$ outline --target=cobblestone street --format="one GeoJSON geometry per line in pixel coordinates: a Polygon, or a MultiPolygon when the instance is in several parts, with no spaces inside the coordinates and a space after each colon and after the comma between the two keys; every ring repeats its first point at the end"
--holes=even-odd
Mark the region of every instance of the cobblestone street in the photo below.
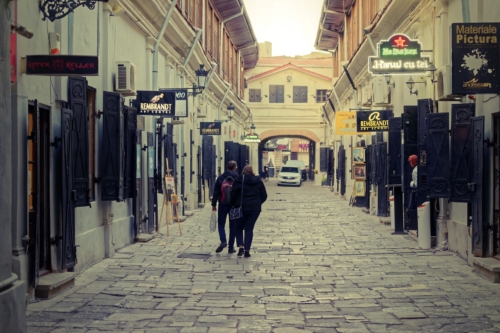
{"type": "Polygon", "coordinates": [[[49,300],[29,304],[27,318],[30,332],[126,332],[143,333],[156,332],[209,333],[271,332],[278,333],[319,332],[500,332],[500,285],[491,283],[474,274],[471,267],[451,252],[436,252],[418,249],[417,242],[406,236],[391,235],[390,227],[380,223],[379,218],[365,214],[361,209],[348,207],[348,200],[342,200],[327,189],[305,182],[301,188],[277,187],[274,179],[266,183],[269,198],[256,225],[251,258],[238,258],[225,250],[219,255],[214,252],[219,243],[218,234],[209,232],[210,205],[197,211],[182,224],[183,235],[179,236],[177,225],[172,225],[170,238],[160,234],[148,243],[137,243],[124,248],[112,258],[103,260],[79,275],[73,288],[49,300]]]}

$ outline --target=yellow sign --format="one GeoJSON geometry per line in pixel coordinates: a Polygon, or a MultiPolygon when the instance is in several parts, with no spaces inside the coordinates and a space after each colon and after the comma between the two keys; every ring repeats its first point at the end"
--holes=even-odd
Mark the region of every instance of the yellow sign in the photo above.
{"type": "Polygon", "coordinates": [[[356,112],[343,111],[336,111],[335,114],[335,135],[354,135],[363,134],[357,132],[356,112]]]}

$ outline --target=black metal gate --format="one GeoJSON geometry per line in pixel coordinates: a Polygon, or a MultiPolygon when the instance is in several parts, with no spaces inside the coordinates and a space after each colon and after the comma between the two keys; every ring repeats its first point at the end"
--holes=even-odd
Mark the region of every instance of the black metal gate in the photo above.
{"type": "Polygon", "coordinates": [[[142,181],[141,183],[142,175],[141,171],[142,169],[142,152],[141,139],[142,135],[140,130],[136,130],[134,143],[136,147],[134,151],[136,156],[135,161],[135,190],[133,196],[133,200],[135,223],[135,235],[137,236],[141,230],[140,225],[142,222],[142,181]]]}
{"type": "Polygon", "coordinates": [[[212,197],[213,191],[213,176],[215,173],[214,165],[215,157],[212,150],[214,146],[213,143],[213,136],[203,136],[203,165],[203,177],[207,184],[209,192],[209,197],[212,197]]]}
{"type": "Polygon", "coordinates": [[[155,199],[156,194],[155,183],[154,160],[154,152],[153,133],[147,133],[147,149],[148,163],[147,161],[148,171],[147,175],[148,177],[148,233],[152,234],[155,230],[155,218],[156,214],[155,199]]]}
{"type": "Polygon", "coordinates": [[[164,152],[163,145],[163,129],[164,127],[162,118],[158,118],[156,121],[156,150],[155,148],[156,156],[156,164],[154,172],[155,174],[155,185],[157,193],[163,193],[163,153],[164,152]]]}
{"type": "Polygon", "coordinates": [[[136,182],[136,168],[137,164],[136,139],[137,124],[136,117],[136,108],[124,106],[123,108],[125,125],[124,146],[125,155],[124,158],[124,198],[135,198],[136,182]]]}
{"type": "Polygon", "coordinates": [[[69,107],[72,111],[73,117],[72,146],[73,189],[76,196],[75,207],[90,206],[89,195],[89,164],[88,147],[89,143],[88,136],[88,127],[87,92],[87,80],[83,77],[69,77],[68,81],[69,87],[69,92],[68,96],[69,102],[69,107]]]}
{"type": "Polygon", "coordinates": [[[475,104],[457,104],[452,106],[451,147],[451,160],[450,164],[451,182],[450,202],[465,202],[470,203],[472,200],[472,193],[467,185],[473,181],[473,142],[472,119],[475,114],[475,104]]]}
{"type": "Polygon", "coordinates": [[[486,234],[485,230],[488,224],[484,222],[483,210],[484,206],[483,197],[484,191],[483,187],[484,177],[484,168],[483,164],[484,160],[484,116],[472,118],[473,150],[473,182],[469,184],[469,189],[471,190],[472,194],[472,248],[473,255],[477,257],[484,257],[486,248],[486,234]]]}
{"type": "Polygon", "coordinates": [[[423,99],[418,101],[418,162],[419,160],[418,169],[418,174],[417,185],[419,193],[419,202],[423,202],[427,201],[428,187],[428,165],[427,167],[428,159],[427,155],[428,153],[428,128],[427,124],[428,120],[428,116],[433,113],[433,107],[431,99],[423,99]]]}
{"type": "Polygon", "coordinates": [[[75,244],[76,240],[75,229],[75,203],[76,195],[73,189],[73,165],[72,161],[73,153],[72,148],[73,126],[72,111],[67,109],[62,109],[61,129],[62,163],[62,250],[62,269],[73,268],[76,264],[76,248],[75,244]]]}

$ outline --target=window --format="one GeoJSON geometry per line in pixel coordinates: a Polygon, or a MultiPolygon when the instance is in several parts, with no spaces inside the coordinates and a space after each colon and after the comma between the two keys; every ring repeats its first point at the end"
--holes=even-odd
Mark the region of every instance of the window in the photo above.
{"type": "Polygon", "coordinates": [[[249,89],[249,102],[260,102],[261,100],[261,89],[249,89]]]}
{"type": "Polygon", "coordinates": [[[316,102],[318,103],[322,102],[326,102],[328,95],[328,94],[327,90],[317,90],[316,93],[316,102]]]}
{"type": "Polygon", "coordinates": [[[308,95],[307,97],[308,87],[306,86],[294,86],[293,89],[293,103],[307,103],[308,101],[308,95]]]}
{"type": "Polygon", "coordinates": [[[284,85],[270,85],[269,88],[269,103],[284,103],[284,85]]]}

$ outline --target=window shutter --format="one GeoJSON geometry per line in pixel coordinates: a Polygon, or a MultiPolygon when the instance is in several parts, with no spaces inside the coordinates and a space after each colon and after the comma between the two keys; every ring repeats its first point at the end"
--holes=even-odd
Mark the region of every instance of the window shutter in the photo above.
{"type": "Polygon", "coordinates": [[[276,95],[277,93],[276,102],[279,103],[284,103],[284,85],[278,85],[276,88],[276,95]]]}
{"type": "Polygon", "coordinates": [[[135,169],[137,164],[136,161],[136,133],[137,124],[136,119],[136,108],[124,106],[124,122],[125,126],[124,145],[125,155],[124,168],[125,166],[124,175],[124,198],[133,198],[135,194],[135,183],[136,171],[135,169]]]}
{"type": "Polygon", "coordinates": [[[122,109],[122,101],[119,93],[105,92],[103,94],[103,136],[100,163],[101,161],[101,201],[123,200],[124,177],[123,162],[123,158],[124,152],[123,145],[124,125],[122,109]]]}
{"type": "Polygon", "coordinates": [[[69,77],[69,106],[73,113],[72,149],[73,188],[76,192],[76,200],[75,207],[89,206],[89,178],[88,167],[89,163],[88,130],[87,89],[87,80],[83,77],[69,77]]]}
{"type": "Polygon", "coordinates": [[[276,103],[277,101],[276,89],[276,85],[270,85],[269,88],[269,102],[272,103],[276,103]]]}
{"type": "Polygon", "coordinates": [[[293,89],[293,103],[299,103],[300,101],[300,87],[296,86],[294,86],[293,89]]]}
{"type": "Polygon", "coordinates": [[[302,87],[301,88],[301,102],[306,103],[307,103],[308,99],[308,87],[306,86],[302,87]]]}
{"type": "Polygon", "coordinates": [[[254,102],[256,101],[255,94],[256,90],[254,89],[250,89],[249,92],[249,100],[250,102],[254,102]]]}
{"type": "Polygon", "coordinates": [[[261,95],[261,89],[255,89],[255,97],[256,101],[255,99],[256,102],[260,102],[262,98],[261,95]]]}

